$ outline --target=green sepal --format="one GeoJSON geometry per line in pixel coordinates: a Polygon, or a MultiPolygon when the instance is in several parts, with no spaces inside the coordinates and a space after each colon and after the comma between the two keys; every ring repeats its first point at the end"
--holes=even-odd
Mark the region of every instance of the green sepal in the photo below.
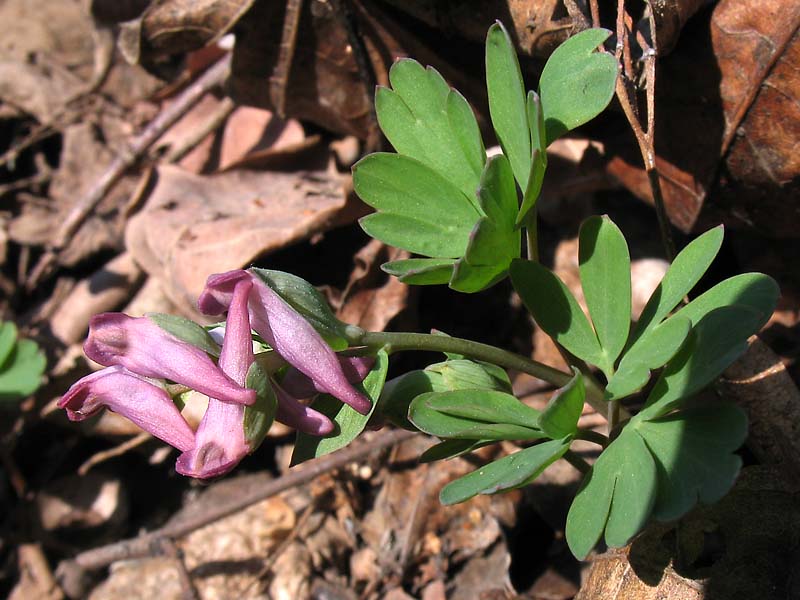
{"type": "Polygon", "coordinates": [[[205,328],[195,322],[183,317],[175,315],[162,313],[147,313],[145,316],[163,330],[180,340],[192,345],[215,357],[219,357],[220,353],[220,347],[214,340],[205,328]]]}
{"type": "Polygon", "coordinates": [[[298,276],[280,271],[258,268],[252,268],[248,271],[255,275],[275,292],[307,321],[313,326],[334,351],[339,351],[349,348],[345,333],[346,325],[337,319],[324,297],[313,285],[298,276]]]}

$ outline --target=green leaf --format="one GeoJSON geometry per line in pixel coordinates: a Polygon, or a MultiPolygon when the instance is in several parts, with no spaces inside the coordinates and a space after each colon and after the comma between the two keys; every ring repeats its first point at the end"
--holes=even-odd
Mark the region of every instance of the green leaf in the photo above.
{"type": "Polygon", "coordinates": [[[631,337],[630,344],[634,343],[647,332],[657,326],[679,303],[694,287],[709,267],[718,253],[724,237],[724,228],[720,226],[706,232],[691,242],[678,254],[646,305],[631,337]]]}
{"type": "MultiPolygon", "coordinates": [[[[41,379],[46,366],[46,358],[36,343],[30,340],[23,339],[16,342],[12,347],[10,352],[5,352],[5,358],[0,365],[0,402],[5,402],[18,400],[31,394],[37,390],[41,383],[41,379]]],[[[8,324],[4,324],[0,330],[3,345],[7,345],[8,337],[8,324]]],[[[11,329],[16,339],[16,327],[11,323],[11,329]]]]}
{"type": "Polygon", "coordinates": [[[570,291],[557,276],[541,264],[523,260],[513,260],[510,270],[511,279],[515,289],[534,318],[536,322],[548,335],[574,355],[594,365],[601,364],[604,358],[598,339],[588,320],[570,291]]]}
{"type": "Polygon", "coordinates": [[[454,458],[474,451],[482,447],[495,443],[493,440],[478,440],[478,441],[467,439],[449,439],[441,442],[429,448],[421,454],[418,460],[420,463],[424,463],[454,458]]]}
{"type": "Polygon", "coordinates": [[[0,322],[0,369],[13,350],[18,333],[16,325],[12,322],[8,321],[9,322],[0,322]]]}
{"type": "Polygon", "coordinates": [[[571,37],[559,46],[550,56],[542,72],[539,85],[547,134],[547,145],[565,133],[591,120],[605,109],[613,97],[617,75],[617,62],[612,55],[596,49],[612,34],[606,29],[588,29],[571,37]]]}
{"type": "Polygon", "coordinates": [[[540,99],[535,91],[529,90],[526,105],[531,138],[532,153],[530,170],[527,185],[523,190],[523,196],[522,203],[516,218],[517,227],[524,223],[529,214],[535,207],[540,194],[547,165],[547,157],[545,141],[545,134],[543,116],[540,99]]]}
{"type": "Polygon", "coordinates": [[[538,430],[539,411],[528,406],[511,394],[494,390],[459,389],[440,393],[428,393],[419,401],[425,404],[427,408],[445,414],[478,422],[511,424],[538,430]]]}
{"type": "Polygon", "coordinates": [[[581,283],[589,312],[603,352],[604,361],[598,365],[610,378],[616,360],[623,349],[627,340],[631,317],[631,290],[630,257],[627,244],[623,235],[616,225],[606,216],[602,217],[597,216],[588,218],[581,226],[579,237],[579,266],[581,283]]]}
{"type": "Polygon", "coordinates": [[[541,413],[539,419],[539,427],[549,438],[558,440],[575,434],[578,430],[577,423],[582,411],[585,399],[585,387],[582,375],[579,370],[573,367],[573,378],[564,386],[555,392],[549,401],[546,407],[541,413]]]}
{"type": "Polygon", "coordinates": [[[517,56],[510,38],[504,26],[498,21],[488,30],[486,42],[486,75],[491,121],[504,153],[508,158],[516,180],[523,191],[527,188],[531,163],[531,145],[526,108],[525,89],[517,56]]]}
{"type": "Polygon", "coordinates": [[[428,392],[443,392],[449,389],[445,383],[441,373],[430,372],[426,370],[417,370],[406,373],[387,382],[381,393],[376,411],[384,418],[399,427],[411,430],[417,429],[408,419],[409,406],[416,397],[428,392]]]}
{"type": "Polygon", "coordinates": [[[159,327],[173,336],[198,348],[215,357],[219,357],[220,353],[220,347],[209,334],[207,330],[195,322],[183,317],[175,315],[162,313],[148,313],[144,315],[159,327]]]}
{"type": "Polygon", "coordinates": [[[451,288],[464,292],[477,292],[495,283],[506,276],[511,261],[520,256],[521,233],[515,226],[515,219],[518,211],[516,186],[508,159],[502,154],[489,159],[481,179],[478,195],[482,210],[486,216],[478,220],[471,233],[464,257],[456,264],[450,284],[451,288]]]}
{"type": "Polygon", "coordinates": [[[322,294],[308,282],[298,276],[281,271],[258,268],[250,268],[250,272],[258,277],[310,323],[332,348],[336,351],[345,350],[349,345],[344,334],[346,325],[337,319],[322,294]]]}
{"type": "Polygon", "coordinates": [[[758,331],[762,322],[762,314],[748,306],[736,306],[720,307],[708,313],[696,323],[688,340],[665,368],[652,390],[646,402],[645,407],[634,419],[638,420],[651,419],[666,413],[678,402],[696,393],[714,380],[735,360],[746,350],[748,337],[758,331]]]}
{"type": "Polygon", "coordinates": [[[370,235],[387,243],[416,253],[439,258],[458,258],[463,256],[471,230],[481,215],[476,205],[448,179],[424,164],[407,156],[384,153],[377,153],[366,156],[353,167],[354,189],[364,202],[380,212],[376,215],[370,215],[360,220],[361,227],[370,235]]]}
{"type": "Polygon", "coordinates": [[[455,259],[421,258],[411,258],[384,263],[381,268],[384,272],[396,277],[402,282],[412,285],[428,285],[445,284],[449,282],[455,262],[455,259]]]}
{"type": "Polygon", "coordinates": [[[523,404],[513,396],[501,392],[484,390],[459,390],[457,391],[425,393],[415,398],[409,408],[408,419],[421,431],[442,438],[451,438],[485,440],[520,439],[540,439],[544,434],[537,429],[538,411],[523,404]]]}
{"type": "Polygon", "coordinates": [[[689,319],[695,325],[703,318],[714,310],[720,307],[735,305],[748,307],[760,315],[760,319],[753,325],[754,329],[751,333],[755,333],[768,321],[774,310],[779,296],[779,290],[777,285],[771,277],[760,273],[745,273],[726,279],[692,301],[674,314],[689,319]]]}
{"type": "Polygon", "coordinates": [[[375,363],[361,384],[356,385],[372,402],[372,407],[368,415],[362,415],[346,404],[327,394],[321,394],[312,402],[311,407],[332,419],[336,427],[328,437],[320,437],[298,432],[291,461],[292,467],[307,460],[328,454],[346,446],[351,442],[363,431],[376,407],[387,374],[389,361],[387,352],[380,350],[375,358],[375,363]]]}
{"type": "Polygon", "coordinates": [[[612,547],[622,547],[644,527],[651,513],[657,493],[657,474],[655,462],[641,437],[627,426],[619,436],[605,449],[584,479],[568,513],[566,529],[566,538],[573,555],[582,560],[588,555],[605,531],[605,542],[612,547]]]}
{"type": "Polygon", "coordinates": [[[445,505],[456,504],[467,500],[478,494],[494,494],[525,485],[540,475],[546,467],[562,456],[569,448],[570,439],[566,438],[542,443],[520,451],[493,462],[446,485],[440,492],[440,502],[445,505]]]}
{"type": "Polygon", "coordinates": [[[245,406],[243,422],[245,438],[250,447],[252,452],[260,445],[273,423],[277,409],[277,398],[271,385],[268,372],[263,368],[259,362],[253,362],[248,371],[245,386],[256,391],[256,401],[253,405],[245,406]]]}
{"type": "Polygon", "coordinates": [[[643,388],[650,379],[651,371],[661,367],[673,358],[685,341],[691,330],[691,322],[687,319],[680,317],[676,317],[648,330],[629,350],[625,352],[617,370],[607,384],[605,392],[606,400],[616,400],[632,394],[643,388]]]}
{"type": "Polygon", "coordinates": [[[658,472],[658,494],[653,513],[654,518],[664,521],[677,519],[689,511],[698,501],[708,504],[718,501],[730,490],[741,467],[742,458],[732,453],[743,444],[747,434],[747,420],[742,410],[730,403],[715,403],[680,411],[656,420],[636,422],[633,426],[643,438],[655,460],[658,472]]]}
{"type": "Polygon", "coordinates": [[[384,134],[399,154],[411,157],[430,167],[449,180],[469,198],[473,197],[484,165],[485,153],[476,119],[468,103],[458,92],[451,90],[440,74],[433,67],[424,68],[416,61],[409,59],[400,59],[391,67],[389,75],[393,90],[381,87],[377,90],[375,104],[378,120],[384,134]]]}

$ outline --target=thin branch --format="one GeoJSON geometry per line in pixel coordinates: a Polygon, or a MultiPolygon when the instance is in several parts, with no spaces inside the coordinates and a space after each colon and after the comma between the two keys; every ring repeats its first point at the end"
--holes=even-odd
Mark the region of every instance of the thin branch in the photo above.
{"type": "Polygon", "coordinates": [[[592,20],[592,27],[596,28],[600,27],[600,15],[597,0],[589,0],[590,11],[592,20]]]}
{"type": "Polygon", "coordinates": [[[672,261],[676,254],[669,221],[660,184],[660,177],[656,166],[654,145],[655,129],[655,98],[657,45],[654,16],[650,8],[649,22],[652,38],[652,48],[641,33],[637,33],[637,41],[642,51],[646,86],[646,130],[642,124],[633,80],[635,76],[631,58],[630,35],[633,26],[631,18],[625,9],[625,0],[618,0],[616,26],[617,42],[615,56],[622,66],[622,71],[616,85],[616,94],[625,115],[636,138],[650,185],[663,245],[668,260],[672,261]]]}
{"type": "Polygon", "coordinates": [[[73,559],[65,562],[84,570],[92,570],[104,567],[116,561],[151,555],[158,554],[161,540],[178,538],[204,526],[236,513],[256,503],[284,491],[304,484],[323,474],[342,467],[353,461],[360,460],[373,453],[399,443],[417,434],[403,430],[393,430],[376,436],[371,440],[355,444],[331,454],[309,462],[279,478],[265,483],[245,494],[226,503],[217,505],[211,510],[135,538],[114,543],[80,553],[73,559]]]}
{"type": "Polygon", "coordinates": [[[172,103],[162,111],[145,129],[142,133],[131,141],[125,150],[118,155],[86,194],[72,208],[53,237],[53,241],[29,275],[26,286],[28,290],[32,290],[51,273],[55,265],[58,252],[67,245],[96,207],[121,177],[138,161],[141,156],[158,138],[182,117],[209,91],[222,84],[227,77],[230,70],[230,55],[227,55],[206,71],[196,82],[191,85],[172,103]]]}

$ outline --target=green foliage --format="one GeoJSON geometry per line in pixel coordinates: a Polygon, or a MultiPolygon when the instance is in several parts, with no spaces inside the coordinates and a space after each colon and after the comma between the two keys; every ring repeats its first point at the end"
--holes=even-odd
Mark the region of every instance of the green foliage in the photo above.
{"type": "Polygon", "coordinates": [[[383,417],[398,426],[413,430],[417,429],[407,419],[410,404],[415,397],[428,392],[441,392],[459,390],[494,390],[511,394],[511,384],[505,371],[493,365],[457,358],[430,365],[423,370],[409,372],[386,383],[380,395],[377,410],[383,417]]]}
{"type": "Polygon", "coordinates": [[[1,322],[0,327],[0,402],[7,403],[19,400],[35,392],[41,383],[41,379],[46,366],[45,356],[36,343],[30,340],[17,340],[17,328],[13,322],[1,322]]]}
{"type": "Polygon", "coordinates": [[[399,154],[415,159],[431,168],[452,182],[468,198],[472,198],[478,185],[486,158],[483,144],[476,119],[468,103],[458,92],[450,88],[440,74],[431,67],[425,68],[416,61],[409,59],[400,59],[391,67],[389,76],[392,89],[380,86],[376,92],[375,107],[379,123],[388,140],[399,154]]]}
{"type": "Polygon", "coordinates": [[[612,90],[617,71],[609,72],[602,66],[613,57],[585,49],[589,40],[603,40],[609,34],[603,30],[583,33],[544,70],[550,74],[542,83],[555,104],[573,94],[582,100],[561,110],[543,105],[535,91],[526,92],[517,56],[508,34],[499,21],[488,30],[486,46],[487,89],[492,123],[505,154],[487,161],[477,122],[468,102],[447,84],[437,71],[406,58],[395,62],[390,71],[391,88],[378,87],[375,104],[380,127],[398,154],[373,154],[359,161],[353,168],[354,187],[358,195],[378,212],[360,219],[361,227],[373,238],[425,257],[386,263],[382,269],[406,283],[421,285],[449,284],[455,290],[467,293],[479,292],[505,278],[511,261],[520,256],[520,227],[533,213],[546,170],[547,119],[573,127],[587,121],[590,113],[608,105],[607,88],[612,90]],[[563,75],[572,60],[577,74],[572,90],[563,75]],[[516,181],[523,193],[521,208],[518,204],[516,181]]]}
{"type": "Polygon", "coordinates": [[[606,543],[614,548],[623,546],[644,527],[650,515],[656,497],[657,475],[656,465],[641,436],[630,428],[625,428],[617,439],[605,449],[585,478],[568,513],[566,532],[567,542],[573,554],[580,559],[585,558],[605,532],[606,543]]]}
{"type": "Polygon", "coordinates": [[[450,283],[450,287],[458,291],[467,292],[476,292],[492,285],[505,277],[512,260],[520,255],[521,233],[515,226],[515,218],[517,207],[515,184],[509,163],[505,156],[500,155],[490,159],[483,174],[478,192],[478,197],[485,216],[480,218],[471,232],[470,240],[463,257],[456,262],[450,283]]]}
{"type": "Polygon", "coordinates": [[[330,307],[321,293],[308,282],[301,278],[292,274],[280,271],[258,268],[250,268],[250,272],[257,276],[295,310],[306,319],[335,351],[341,351],[349,346],[344,334],[345,325],[335,317],[330,307]]]}
{"type": "Polygon", "coordinates": [[[610,31],[602,29],[588,29],[569,38],[556,49],[546,63],[539,82],[545,121],[547,145],[565,133],[589,121],[603,111],[613,97],[617,75],[617,62],[613,56],[605,52],[596,52],[597,48],[611,35],[610,31]]]}
{"type": "Polygon", "coordinates": [[[209,354],[215,357],[219,357],[220,353],[220,346],[216,343],[207,330],[195,322],[180,316],[163,313],[147,313],[146,317],[152,321],[162,329],[177,338],[199,348],[209,354]]]}
{"type": "Polygon", "coordinates": [[[382,350],[377,353],[373,367],[360,385],[360,389],[371,401],[372,408],[367,415],[363,415],[334,397],[327,394],[321,394],[312,402],[311,407],[330,418],[335,424],[335,430],[325,438],[298,432],[291,461],[292,467],[307,460],[325,455],[346,446],[362,433],[374,411],[388,372],[388,354],[382,350]]]}
{"type": "Polygon", "coordinates": [[[537,477],[551,464],[563,455],[569,448],[569,439],[564,439],[545,442],[520,451],[493,462],[446,485],[440,492],[440,500],[442,504],[447,505],[463,502],[478,494],[492,494],[524,486],[537,477]]]}
{"type": "Polygon", "coordinates": [[[597,364],[609,378],[613,371],[614,363],[624,347],[628,337],[631,315],[631,287],[630,258],[627,244],[621,232],[608,217],[591,217],[582,224],[579,236],[579,267],[581,283],[587,305],[602,351],[601,362],[597,364]]]}
{"type": "Polygon", "coordinates": [[[487,34],[485,55],[487,87],[491,120],[501,146],[511,165],[515,177],[521,189],[526,189],[531,168],[531,140],[526,105],[526,93],[517,56],[510,38],[502,23],[498,22],[491,26],[487,34]]]}
{"type": "Polygon", "coordinates": [[[522,403],[512,395],[502,392],[487,390],[459,390],[446,392],[429,392],[416,397],[411,403],[407,417],[420,431],[443,438],[468,439],[472,440],[539,439],[545,436],[538,428],[539,412],[522,403]]]}
{"type": "Polygon", "coordinates": [[[573,367],[574,376],[567,384],[553,394],[546,407],[542,412],[539,419],[539,428],[550,438],[557,440],[576,434],[578,430],[577,424],[583,408],[585,399],[585,385],[580,371],[573,367]]]}
{"type": "Polygon", "coordinates": [[[539,326],[560,345],[579,358],[595,365],[605,362],[603,351],[592,326],[568,288],[557,276],[541,264],[523,260],[514,260],[510,269],[510,276],[515,289],[539,326]]]}

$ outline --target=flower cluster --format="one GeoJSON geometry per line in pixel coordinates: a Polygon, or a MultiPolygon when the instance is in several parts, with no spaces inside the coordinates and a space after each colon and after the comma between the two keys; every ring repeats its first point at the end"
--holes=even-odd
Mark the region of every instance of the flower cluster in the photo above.
{"type": "Polygon", "coordinates": [[[133,318],[121,313],[106,313],[93,317],[84,350],[88,357],[106,368],[83,378],[71,386],[58,403],[72,421],[80,421],[92,416],[105,407],[126,417],[143,429],[181,451],[175,470],[185,475],[200,478],[216,477],[229,471],[261,442],[267,428],[255,435],[245,427],[247,409],[257,409],[264,394],[275,398],[276,404],[273,411],[276,420],[312,435],[325,435],[333,431],[333,423],[324,415],[299,401],[321,392],[334,396],[362,414],[367,414],[371,407],[370,401],[352,386],[364,378],[371,366],[371,358],[339,357],[307,321],[258,277],[247,271],[238,270],[211,276],[198,302],[201,313],[212,315],[228,312],[218,365],[203,350],[171,334],[147,317],[133,318]],[[260,366],[253,351],[252,329],[289,365],[280,383],[270,373],[266,391],[247,388],[249,374],[260,366]],[[165,380],[180,384],[209,396],[208,408],[196,431],[192,430],[167,391],[165,380]]]}

